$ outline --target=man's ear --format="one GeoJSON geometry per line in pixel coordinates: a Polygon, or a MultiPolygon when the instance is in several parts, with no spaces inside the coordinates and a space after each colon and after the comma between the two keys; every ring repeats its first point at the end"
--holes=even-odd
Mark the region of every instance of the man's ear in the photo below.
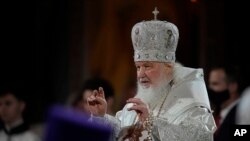
{"type": "Polygon", "coordinates": [[[165,70],[166,74],[167,74],[167,78],[168,80],[172,79],[173,75],[173,71],[174,65],[173,63],[166,63],[164,64],[165,68],[164,66],[165,70]]]}

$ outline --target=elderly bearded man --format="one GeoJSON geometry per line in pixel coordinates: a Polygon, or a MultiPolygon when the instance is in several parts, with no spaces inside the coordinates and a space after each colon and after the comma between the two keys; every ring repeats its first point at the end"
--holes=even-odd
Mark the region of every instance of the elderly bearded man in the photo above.
{"type": "MultiPolygon", "coordinates": [[[[127,103],[123,109],[117,113],[115,118],[106,114],[107,105],[104,96],[104,92],[102,88],[98,90],[93,91],[93,94],[88,98],[89,106],[93,115],[91,120],[109,123],[114,128],[113,140],[123,140],[134,141],[141,140],[168,141],[208,141],[213,140],[213,134],[216,128],[215,123],[210,108],[206,88],[203,77],[203,70],[183,67],[175,65],[175,53],[177,46],[179,35],[177,27],[170,22],[157,20],[155,14],[155,19],[151,21],[144,21],[136,24],[132,30],[132,39],[134,50],[134,57],[135,65],[137,69],[138,87],[137,95],[133,98],[128,99],[127,103]]],[[[158,13],[156,9],[153,13],[158,13]]]]}

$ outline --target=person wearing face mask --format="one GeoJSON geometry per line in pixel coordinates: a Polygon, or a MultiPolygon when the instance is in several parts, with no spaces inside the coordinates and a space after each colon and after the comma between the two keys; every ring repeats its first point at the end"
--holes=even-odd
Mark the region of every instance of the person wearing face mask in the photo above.
{"type": "Polygon", "coordinates": [[[214,110],[214,115],[217,126],[218,127],[216,132],[214,135],[214,140],[216,141],[225,140],[229,140],[230,134],[229,129],[231,124],[236,124],[236,114],[237,106],[239,99],[240,95],[239,88],[239,79],[238,68],[236,67],[215,67],[213,68],[212,68],[209,74],[209,85],[208,92],[210,101],[212,106],[214,110]]]}

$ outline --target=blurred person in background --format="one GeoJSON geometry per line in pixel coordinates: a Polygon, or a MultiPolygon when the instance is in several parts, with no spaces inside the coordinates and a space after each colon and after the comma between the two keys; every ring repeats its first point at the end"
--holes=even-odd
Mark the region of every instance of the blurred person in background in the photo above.
{"type": "Polygon", "coordinates": [[[231,66],[225,67],[221,66],[219,67],[215,67],[210,70],[209,77],[209,87],[208,91],[209,97],[215,111],[214,114],[215,120],[218,128],[214,135],[214,140],[217,141],[225,140],[225,141],[229,140],[230,134],[229,129],[230,125],[236,124],[237,105],[238,105],[239,100],[240,96],[239,69],[235,66],[231,66]]]}
{"type": "Polygon", "coordinates": [[[84,106],[84,97],[82,93],[76,92],[78,93],[74,93],[69,96],[67,103],[69,107],[74,109],[75,110],[80,112],[89,113],[88,111],[84,106]]]}
{"type": "Polygon", "coordinates": [[[41,140],[37,135],[30,131],[29,126],[25,120],[23,118],[23,114],[26,108],[26,103],[20,91],[16,91],[12,89],[5,89],[1,91],[0,98],[0,117],[3,123],[3,128],[0,132],[0,141],[39,141],[41,140]]]}
{"type": "Polygon", "coordinates": [[[77,110],[81,111],[85,113],[87,113],[87,115],[90,115],[90,113],[87,101],[87,97],[88,97],[92,94],[93,90],[97,89],[100,87],[102,87],[105,91],[105,98],[107,102],[108,107],[107,109],[107,113],[111,115],[114,115],[113,107],[114,101],[114,90],[110,82],[102,78],[92,78],[85,81],[82,88],[79,93],[78,92],[72,103],[72,106],[77,110]]]}

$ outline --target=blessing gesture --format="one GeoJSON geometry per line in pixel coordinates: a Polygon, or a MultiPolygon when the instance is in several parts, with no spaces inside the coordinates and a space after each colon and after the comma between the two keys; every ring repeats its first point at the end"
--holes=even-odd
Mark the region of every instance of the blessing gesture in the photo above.
{"type": "Polygon", "coordinates": [[[101,116],[103,117],[106,113],[107,107],[107,103],[105,99],[105,96],[104,91],[102,87],[101,88],[100,86],[98,90],[94,90],[91,95],[87,98],[88,104],[89,109],[92,115],[97,116],[101,116]]]}

